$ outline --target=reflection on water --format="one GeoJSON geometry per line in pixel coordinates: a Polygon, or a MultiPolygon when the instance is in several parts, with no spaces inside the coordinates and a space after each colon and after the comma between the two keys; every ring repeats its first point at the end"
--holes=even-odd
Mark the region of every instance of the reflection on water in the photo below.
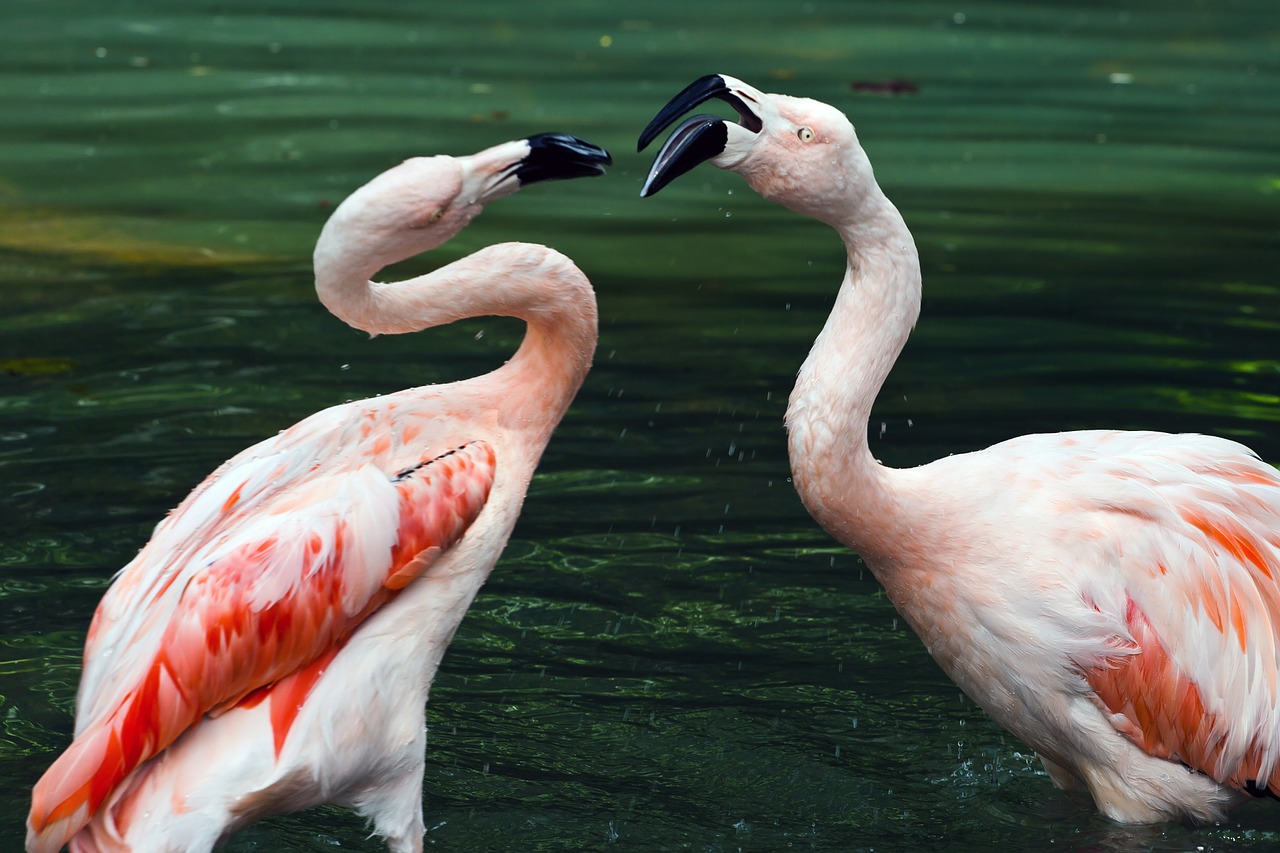
{"type": "MultiPolygon", "coordinates": [[[[601,3],[485,3],[447,10],[409,3],[135,3],[91,12],[56,0],[0,8],[0,90],[9,106],[0,151],[0,483],[0,815],[0,848],[19,847],[29,786],[68,738],[84,630],[109,577],[144,541],[151,526],[215,465],[238,450],[331,403],[487,371],[512,352],[521,330],[499,319],[371,342],[327,316],[310,291],[309,250],[328,211],[357,184],[406,155],[470,151],[536,131],[567,130],[609,147],[617,162],[608,179],[538,188],[494,206],[456,242],[402,270],[420,270],[504,238],[546,242],[576,258],[601,293],[601,342],[595,370],[548,451],[509,552],[462,626],[432,693],[427,790],[429,841],[444,849],[825,850],[1265,850],[1278,843],[1280,813],[1259,802],[1220,827],[1116,828],[1052,785],[1024,747],[993,726],[944,679],[859,563],[808,520],[789,483],[780,419],[795,371],[831,303],[844,258],[833,234],[756,198],[735,177],[704,168],[644,203],[636,195],[649,161],[630,146],[652,112],[695,76],[722,70],[771,90],[815,96],[844,107],[920,245],[926,288],[923,318],[874,412],[873,449],[887,463],[907,466],[1030,431],[1107,426],[1209,431],[1238,437],[1280,461],[1276,202],[1280,195],[1280,34],[1269,0],[1210,5],[1181,0],[1149,9],[1033,3],[655,3],[622,11],[601,3]]],[[[321,810],[266,822],[235,840],[230,850],[380,849],[350,814],[321,810]]]]}

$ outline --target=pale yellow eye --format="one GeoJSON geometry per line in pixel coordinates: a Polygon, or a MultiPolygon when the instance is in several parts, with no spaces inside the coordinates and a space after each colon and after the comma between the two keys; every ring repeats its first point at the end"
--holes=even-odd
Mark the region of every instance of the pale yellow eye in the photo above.
{"type": "Polygon", "coordinates": [[[442,208],[437,210],[430,215],[428,219],[429,225],[439,221],[443,217],[445,210],[442,208]]]}
{"type": "Polygon", "coordinates": [[[797,134],[798,138],[804,143],[808,143],[814,140],[815,134],[811,128],[807,126],[803,126],[798,129],[797,134]]]}

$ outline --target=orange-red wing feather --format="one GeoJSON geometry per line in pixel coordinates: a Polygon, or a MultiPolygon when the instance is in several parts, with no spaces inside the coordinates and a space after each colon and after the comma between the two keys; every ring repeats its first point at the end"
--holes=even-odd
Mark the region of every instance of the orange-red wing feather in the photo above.
{"type": "Polygon", "coordinates": [[[1221,725],[1216,715],[1207,712],[1199,688],[1171,657],[1144,612],[1130,599],[1127,606],[1126,622],[1137,653],[1123,659],[1113,667],[1098,668],[1087,674],[1087,679],[1121,731],[1148,753],[1163,758],[1181,761],[1215,776],[1221,725]]]}
{"type": "MultiPolygon", "coordinates": [[[[54,763],[34,788],[30,824],[37,833],[53,827],[67,838],[91,818],[109,794],[134,768],[166,747],[198,719],[323,658],[364,619],[414,579],[466,532],[488,500],[497,461],[490,446],[476,441],[400,472],[381,472],[370,466],[296,482],[254,505],[254,515],[234,530],[223,514],[213,526],[220,531],[212,546],[192,549],[184,556],[198,564],[167,571],[146,600],[147,613],[131,622],[133,633],[145,635],[146,657],[113,662],[119,685],[95,695],[95,716],[83,722],[74,742],[54,763]]],[[[224,513],[235,513],[243,497],[238,483],[216,501],[224,513]]]]}
{"type": "Polygon", "coordinates": [[[1177,516],[1158,529],[1160,546],[1141,547],[1140,537],[1133,537],[1124,559],[1129,565],[1123,620],[1128,635],[1115,638],[1118,655],[1084,675],[1118,730],[1151,755],[1177,761],[1240,790],[1253,786],[1280,792],[1280,586],[1280,536],[1277,495],[1280,479],[1272,468],[1243,457],[1236,466],[1187,464],[1190,472],[1204,479],[1172,501],[1177,516]]]}

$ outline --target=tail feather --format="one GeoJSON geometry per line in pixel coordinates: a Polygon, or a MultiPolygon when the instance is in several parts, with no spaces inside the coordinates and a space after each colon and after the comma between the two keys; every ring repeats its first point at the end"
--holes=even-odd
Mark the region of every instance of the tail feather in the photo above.
{"type": "Polygon", "coordinates": [[[27,853],[56,853],[91,819],[107,796],[132,768],[126,767],[119,737],[112,727],[99,725],[84,732],[49,768],[34,787],[28,820],[27,853]]]}
{"type": "Polygon", "coordinates": [[[59,853],[71,839],[91,818],[86,805],[62,819],[45,824],[43,829],[37,831],[29,820],[25,848],[28,853],[59,853]]]}
{"type": "Polygon", "coordinates": [[[164,662],[157,662],[142,684],[116,712],[86,728],[48,769],[34,787],[28,822],[28,851],[56,851],[91,820],[115,788],[136,768],[170,743],[200,715],[172,681],[163,677],[164,662]]]}

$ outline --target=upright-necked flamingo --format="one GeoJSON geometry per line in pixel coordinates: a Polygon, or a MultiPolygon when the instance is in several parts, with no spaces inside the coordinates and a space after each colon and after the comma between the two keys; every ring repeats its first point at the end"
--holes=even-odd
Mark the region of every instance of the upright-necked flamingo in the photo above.
{"type": "Polygon", "coordinates": [[[424,829],[422,803],[426,697],[445,648],[506,544],[543,449],[589,371],[597,339],[597,309],[590,282],[566,256],[539,244],[494,244],[426,275],[391,284],[370,281],[380,269],[445,243],[493,201],[535,181],[603,174],[607,152],[570,135],[548,134],[505,143],[470,156],[413,158],[376,177],[341,203],[321,231],[314,256],[317,295],[337,317],[370,334],[407,333],[482,315],[515,316],[528,324],[524,341],[509,362],[489,374],[448,384],[419,387],[323,410],[226,461],[158,525],[146,546],[120,573],[99,604],[86,641],[73,742],[35,786],[28,824],[27,851],[55,852],[69,841],[72,851],[204,851],[260,817],[334,802],[366,816],[392,852],[422,851],[424,829]]]}
{"type": "Polygon", "coordinates": [[[915,245],[902,217],[880,189],[850,121],[835,108],[812,100],[764,93],[729,76],[711,75],[690,85],[664,108],[639,138],[641,149],[681,114],[713,97],[737,110],[739,124],[702,114],[680,123],[659,153],[641,193],[648,196],[702,161],[740,173],[759,195],[835,227],[847,247],[848,268],[829,318],[800,370],[785,414],[793,479],[806,508],[829,533],[859,554],[945,673],[1000,724],[1035,749],[1058,787],[1088,789],[1100,811],[1120,822],[1150,822],[1182,817],[1210,821],[1247,795],[1280,791],[1280,476],[1247,448],[1222,438],[1149,432],[1085,431],[1029,435],[906,470],[881,466],[869,452],[867,426],[872,404],[920,313],[921,274],[915,245]]]}

